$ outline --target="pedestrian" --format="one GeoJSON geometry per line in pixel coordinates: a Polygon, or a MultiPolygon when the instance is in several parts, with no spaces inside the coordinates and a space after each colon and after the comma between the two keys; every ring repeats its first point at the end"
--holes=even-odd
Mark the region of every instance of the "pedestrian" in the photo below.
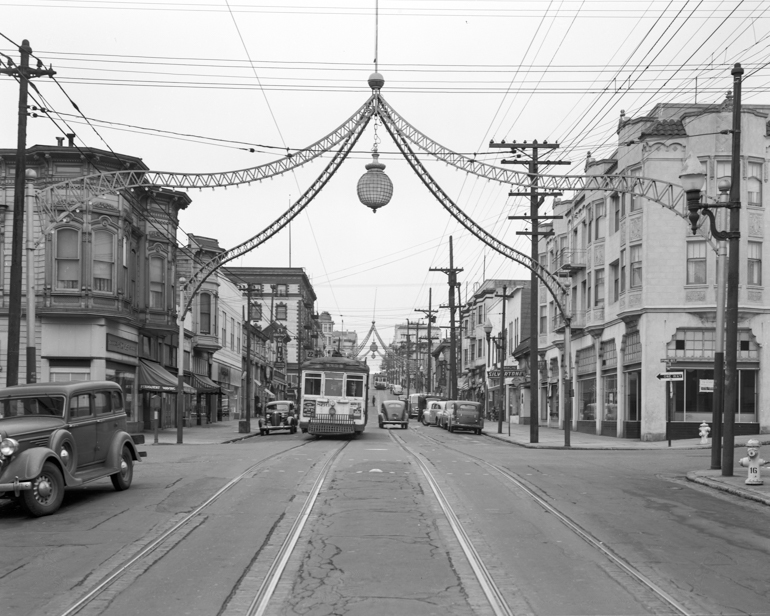
{"type": "Polygon", "coordinates": [[[373,393],[372,400],[372,405],[376,405],[376,397],[373,393]]]}

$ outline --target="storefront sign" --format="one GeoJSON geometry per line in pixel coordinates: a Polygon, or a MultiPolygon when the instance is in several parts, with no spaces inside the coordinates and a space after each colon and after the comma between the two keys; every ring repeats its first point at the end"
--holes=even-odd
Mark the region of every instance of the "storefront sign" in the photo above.
{"type": "Polygon", "coordinates": [[[699,393],[714,393],[714,379],[699,379],[699,393]]]}
{"type": "Polygon", "coordinates": [[[114,352],[135,357],[138,355],[138,343],[134,341],[111,334],[106,334],[106,349],[110,352],[114,352]]]}
{"type": "MultiPolygon", "coordinates": [[[[512,368],[506,367],[504,371],[505,378],[523,378],[527,376],[526,371],[521,369],[516,368],[512,368]]],[[[489,374],[490,378],[499,378],[500,373],[500,369],[491,369],[488,374],[489,374]]]]}

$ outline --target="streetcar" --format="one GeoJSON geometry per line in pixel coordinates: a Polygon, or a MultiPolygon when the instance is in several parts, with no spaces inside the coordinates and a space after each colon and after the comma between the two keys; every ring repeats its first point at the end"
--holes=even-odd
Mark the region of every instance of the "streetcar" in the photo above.
{"type": "Polygon", "coordinates": [[[344,357],[322,357],[308,360],[301,365],[302,386],[299,425],[302,433],[319,436],[324,435],[357,435],[364,431],[368,417],[369,368],[364,362],[344,357]]]}
{"type": "Polygon", "coordinates": [[[382,390],[386,389],[387,383],[387,379],[386,374],[382,373],[378,373],[373,376],[374,384],[374,388],[378,390],[382,390]]]}

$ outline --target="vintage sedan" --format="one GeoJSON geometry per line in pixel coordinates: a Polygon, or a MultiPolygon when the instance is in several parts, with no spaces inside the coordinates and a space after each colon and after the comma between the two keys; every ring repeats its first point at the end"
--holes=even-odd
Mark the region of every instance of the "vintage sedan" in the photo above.
{"type": "Polygon", "coordinates": [[[387,400],[381,404],[380,411],[378,415],[378,422],[379,428],[383,428],[387,425],[397,425],[403,429],[407,429],[409,419],[406,402],[398,400],[387,400]]]}
{"type": "Polygon", "coordinates": [[[450,432],[458,430],[468,430],[480,435],[484,427],[483,408],[481,403],[472,401],[462,400],[447,401],[442,420],[442,426],[450,432]]]}
{"type": "Polygon", "coordinates": [[[129,489],[133,476],[133,464],[141,459],[136,444],[144,443],[143,436],[132,437],[126,430],[126,415],[121,387],[112,381],[84,381],[78,382],[30,384],[10,387],[0,391],[0,497],[16,499],[35,517],[53,514],[62,504],[65,488],[78,487],[109,476],[116,491],[129,489]]]}
{"type": "Polygon", "coordinates": [[[427,426],[433,425],[434,426],[440,426],[440,420],[443,413],[446,401],[438,400],[432,400],[427,403],[426,409],[423,412],[422,419],[422,423],[427,426]]]}
{"type": "Polygon", "coordinates": [[[258,418],[259,430],[261,435],[265,435],[275,430],[288,430],[291,435],[297,432],[297,416],[295,403],[291,401],[278,400],[267,403],[263,414],[258,418]]]}

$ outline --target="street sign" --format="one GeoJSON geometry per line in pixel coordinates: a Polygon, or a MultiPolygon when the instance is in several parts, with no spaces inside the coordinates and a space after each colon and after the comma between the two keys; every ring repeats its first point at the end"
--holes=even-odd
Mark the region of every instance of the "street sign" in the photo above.
{"type": "Polygon", "coordinates": [[[666,381],[684,381],[684,374],[682,370],[677,372],[668,372],[660,373],[655,377],[659,380],[666,381]]]}

